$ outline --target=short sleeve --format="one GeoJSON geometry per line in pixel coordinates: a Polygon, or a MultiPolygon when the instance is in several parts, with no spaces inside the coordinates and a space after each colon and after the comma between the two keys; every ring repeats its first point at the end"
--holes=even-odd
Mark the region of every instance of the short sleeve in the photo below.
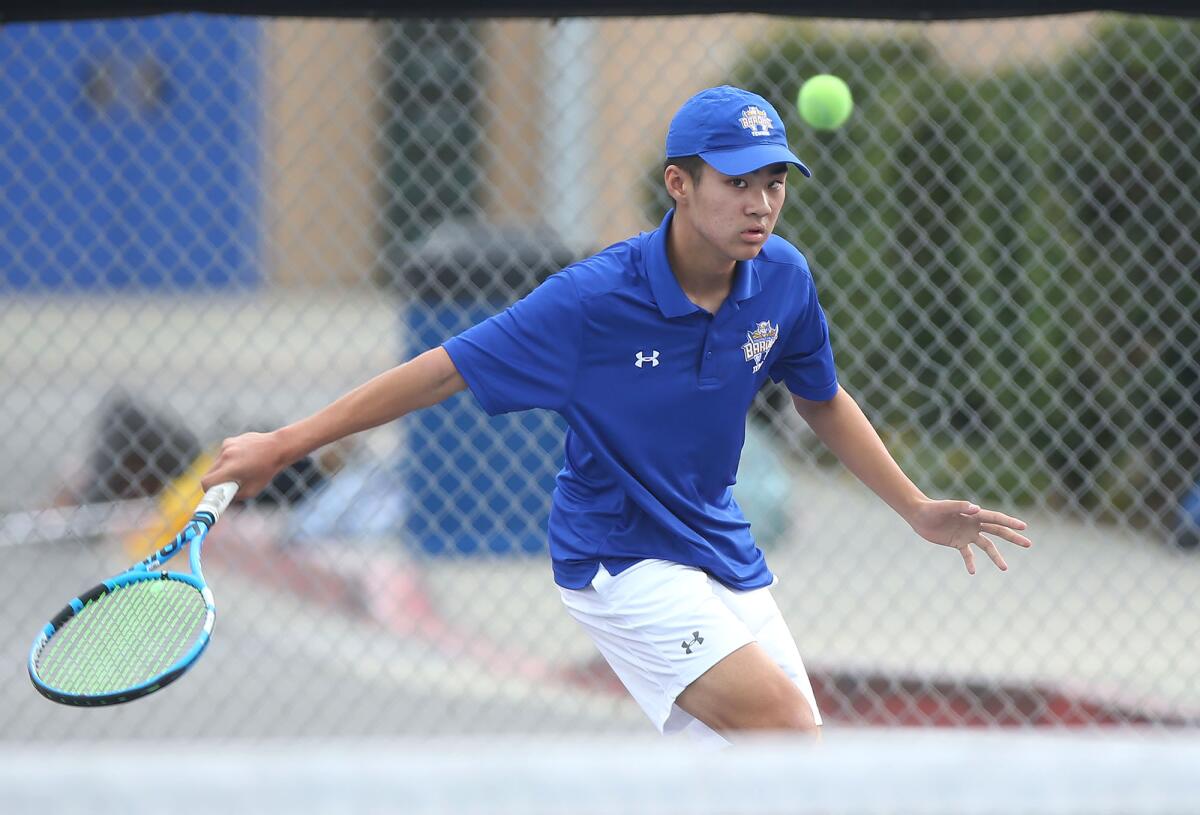
{"type": "Polygon", "coordinates": [[[550,277],[527,296],[502,312],[478,324],[445,342],[443,346],[479,403],[491,415],[534,408],[561,409],[570,399],[579,355],[582,332],[581,308],[575,285],[566,273],[561,272],[550,277]]]}
{"type": "Polygon", "coordinates": [[[826,318],[818,299],[815,286],[810,275],[804,274],[805,283],[799,295],[801,302],[798,316],[787,336],[783,352],[770,368],[769,375],[776,382],[783,381],[792,394],[814,401],[825,401],[833,398],[838,392],[838,384],[826,318]]]}

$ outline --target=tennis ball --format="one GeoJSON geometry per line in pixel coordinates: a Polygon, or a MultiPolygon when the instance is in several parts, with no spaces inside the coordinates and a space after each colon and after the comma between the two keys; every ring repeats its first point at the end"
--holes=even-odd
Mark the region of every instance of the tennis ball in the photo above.
{"type": "Polygon", "coordinates": [[[820,74],[812,77],[803,83],[797,95],[797,108],[803,120],[816,129],[823,130],[833,130],[839,128],[849,117],[853,108],[853,102],[850,90],[846,83],[838,77],[830,74],[820,74]]]}

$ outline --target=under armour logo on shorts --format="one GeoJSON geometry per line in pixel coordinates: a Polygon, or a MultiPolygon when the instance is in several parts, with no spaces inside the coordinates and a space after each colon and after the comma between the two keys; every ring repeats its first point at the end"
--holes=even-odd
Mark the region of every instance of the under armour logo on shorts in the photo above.
{"type": "Polygon", "coordinates": [[[690,641],[682,641],[681,646],[687,655],[692,653],[692,646],[702,644],[704,640],[699,631],[694,631],[690,641]]]}

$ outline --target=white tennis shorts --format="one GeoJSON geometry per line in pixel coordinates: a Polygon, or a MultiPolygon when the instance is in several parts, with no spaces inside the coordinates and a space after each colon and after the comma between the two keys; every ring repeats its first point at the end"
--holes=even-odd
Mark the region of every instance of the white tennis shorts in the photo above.
{"type": "Polygon", "coordinates": [[[562,599],[571,615],[582,625],[631,695],[657,728],[664,734],[684,732],[702,741],[725,740],[676,705],[675,700],[688,685],[729,654],[751,642],[758,642],[799,688],[811,706],[817,725],[822,722],[799,651],[768,587],[743,592],[729,589],[699,569],[661,560],[644,560],[613,577],[602,566],[589,587],[578,590],[560,588],[562,599]]]}

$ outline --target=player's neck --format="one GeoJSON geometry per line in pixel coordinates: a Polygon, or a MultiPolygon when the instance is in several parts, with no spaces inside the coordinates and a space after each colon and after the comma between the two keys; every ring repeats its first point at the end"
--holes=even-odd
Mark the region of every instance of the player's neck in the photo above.
{"type": "Polygon", "coordinates": [[[718,310],[730,291],[736,262],[719,253],[683,219],[674,217],[670,226],[666,240],[668,260],[672,271],[683,292],[696,305],[712,313],[718,310]]]}

